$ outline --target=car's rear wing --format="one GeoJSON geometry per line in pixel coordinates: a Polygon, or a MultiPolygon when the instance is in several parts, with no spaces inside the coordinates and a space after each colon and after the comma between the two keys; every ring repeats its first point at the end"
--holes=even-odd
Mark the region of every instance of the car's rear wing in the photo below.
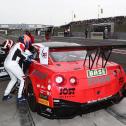
{"type": "Polygon", "coordinates": [[[88,65],[89,69],[93,69],[92,68],[95,62],[97,66],[98,63],[100,58],[102,61],[102,67],[105,67],[109,59],[113,49],[122,48],[126,48],[126,45],[122,44],[117,44],[119,45],[98,45],[90,46],[82,45],[72,46],[56,47],[50,47],[50,49],[54,50],[61,49],[59,50],[69,49],[67,50],[72,49],[72,50],[77,49],[86,50],[87,52],[86,56],[85,57],[83,66],[84,65],[86,65],[84,64],[88,61],[89,62],[88,65]]]}
{"type": "Polygon", "coordinates": [[[81,49],[89,50],[96,49],[100,49],[98,48],[102,49],[100,48],[109,49],[113,49],[122,48],[126,48],[126,43],[125,45],[123,44],[117,44],[119,45],[115,44],[117,45],[111,44],[113,45],[92,45],[94,46],[90,45],[79,45],[65,46],[58,46],[52,47],[52,46],[48,48],[53,49],[68,49],[66,48],[71,49],[78,49],[76,48],[81,49]]]}

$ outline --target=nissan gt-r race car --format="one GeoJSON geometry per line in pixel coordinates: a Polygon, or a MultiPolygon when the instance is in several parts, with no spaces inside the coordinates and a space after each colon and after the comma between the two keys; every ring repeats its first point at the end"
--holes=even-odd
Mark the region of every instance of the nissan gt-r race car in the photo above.
{"type": "Polygon", "coordinates": [[[43,116],[49,118],[71,118],[77,115],[81,115],[85,113],[100,109],[119,102],[124,96],[126,85],[126,80],[125,73],[122,67],[118,64],[114,62],[108,61],[113,48],[122,48],[126,47],[126,46],[122,45],[117,45],[95,46],[85,46],[73,43],[59,42],[47,42],[45,43],[40,43],[34,44],[35,49],[34,56],[35,59],[32,62],[29,68],[25,85],[25,92],[28,102],[30,108],[33,112],[37,112],[43,116]]]}

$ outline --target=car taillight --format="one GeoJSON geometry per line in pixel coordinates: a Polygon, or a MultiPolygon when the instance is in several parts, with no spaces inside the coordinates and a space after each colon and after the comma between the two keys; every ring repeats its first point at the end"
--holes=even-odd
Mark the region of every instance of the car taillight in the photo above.
{"type": "Polygon", "coordinates": [[[55,78],[55,82],[58,84],[62,84],[64,81],[64,77],[61,75],[57,75],[55,78]]]}
{"type": "Polygon", "coordinates": [[[71,85],[75,85],[77,82],[77,81],[76,77],[71,77],[70,80],[69,80],[71,85]]]}

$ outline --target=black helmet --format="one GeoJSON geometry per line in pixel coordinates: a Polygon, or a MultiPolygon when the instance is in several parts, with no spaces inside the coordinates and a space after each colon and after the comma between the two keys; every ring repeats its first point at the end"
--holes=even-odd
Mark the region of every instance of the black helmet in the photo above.
{"type": "Polygon", "coordinates": [[[30,36],[31,35],[30,31],[26,30],[25,33],[26,35],[30,36]]]}

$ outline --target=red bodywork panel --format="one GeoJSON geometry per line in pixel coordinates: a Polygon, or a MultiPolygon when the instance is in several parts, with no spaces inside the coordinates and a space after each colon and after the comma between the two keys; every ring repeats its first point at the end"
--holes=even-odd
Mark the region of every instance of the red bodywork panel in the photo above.
{"type": "Polygon", "coordinates": [[[95,70],[90,74],[95,74],[98,76],[94,76],[90,77],[88,75],[89,68],[87,66],[88,64],[83,65],[84,61],[83,60],[79,61],[71,62],[54,62],[50,57],[49,59],[49,65],[43,65],[38,62],[40,61],[33,61],[29,69],[29,76],[32,82],[33,87],[37,102],[39,103],[53,108],[54,106],[53,101],[54,103],[54,99],[60,99],[81,103],[89,103],[101,100],[110,97],[120,91],[120,90],[124,85],[125,79],[125,75],[124,71],[121,66],[117,64],[112,62],[108,62],[106,65],[105,69],[101,67],[101,63],[98,64],[93,66],[92,70],[95,70]],[[59,84],[57,84],[55,80],[57,75],[59,75],[63,77],[63,83],[59,84]],[[70,83],[70,78],[72,77],[76,78],[76,82],[74,85],[70,83]],[[103,69],[107,72],[103,75],[97,75],[97,74],[101,74],[101,70],[103,70],[103,69]],[[47,99],[45,99],[39,95],[46,96],[47,96],[47,99]]]}

